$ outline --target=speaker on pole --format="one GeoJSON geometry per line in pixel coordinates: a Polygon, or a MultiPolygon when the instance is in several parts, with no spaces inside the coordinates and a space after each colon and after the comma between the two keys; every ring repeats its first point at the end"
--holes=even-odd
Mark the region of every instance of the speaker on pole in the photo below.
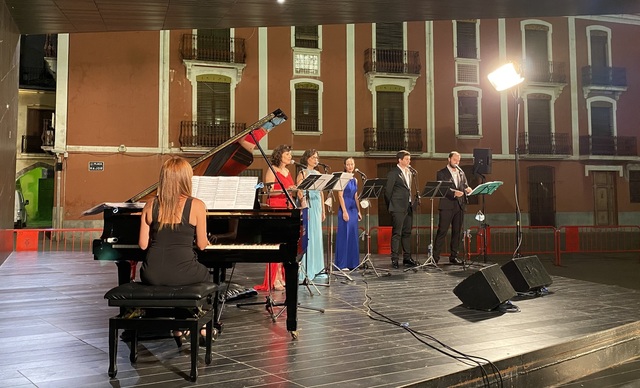
{"type": "Polygon", "coordinates": [[[498,265],[494,264],[483,268],[468,277],[461,282],[454,288],[453,292],[462,302],[466,306],[473,309],[484,310],[492,310],[504,303],[517,294],[498,265]]]}
{"type": "Polygon", "coordinates": [[[473,169],[474,173],[483,174],[491,174],[492,154],[491,149],[479,148],[474,148],[473,151],[474,164],[473,169]]]}
{"type": "Polygon", "coordinates": [[[514,258],[510,261],[502,265],[501,269],[504,273],[516,292],[525,293],[531,291],[535,291],[552,284],[552,279],[536,255],[524,257],[514,258]]]}

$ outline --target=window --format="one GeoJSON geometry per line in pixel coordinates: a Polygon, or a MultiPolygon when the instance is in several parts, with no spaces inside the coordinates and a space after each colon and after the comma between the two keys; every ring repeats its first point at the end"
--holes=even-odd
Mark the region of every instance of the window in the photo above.
{"type": "Polygon", "coordinates": [[[231,62],[231,34],[230,29],[197,29],[197,58],[201,60],[220,62],[231,62]]]}
{"type": "Polygon", "coordinates": [[[555,218],[556,214],[555,203],[555,189],[554,168],[547,166],[532,166],[528,168],[529,183],[528,181],[529,193],[530,222],[531,226],[556,226],[555,218]]]}
{"type": "Polygon", "coordinates": [[[197,122],[213,124],[227,124],[231,121],[230,116],[230,82],[224,82],[198,81],[197,86],[197,122]]]}
{"type": "Polygon", "coordinates": [[[542,94],[536,94],[527,96],[527,106],[528,114],[527,127],[526,142],[525,147],[529,154],[553,154],[551,122],[551,103],[550,96],[542,94]]]}
{"type": "Polygon", "coordinates": [[[474,90],[458,90],[456,95],[457,99],[457,135],[466,136],[480,136],[479,115],[479,93],[474,90]]]}
{"type": "Polygon", "coordinates": [[[295,47],[306,48],[319,48],[318,39],[319,41],[318,30],[318,26],[295,26],[294,31],[295,40],[294,45],[295,47]]]}
{"type": "Polygon", "coordinates": [[[377,91],[377,125],[378,129],[404,129],[404,97],[403,92],[397,91],[377,91]]]}
{"type": "Polygon", "coordinates": [[[632,203],[640,203],[640,170],[629,170],[629,179],[630,201],[632,203]]]}
{"type": "Polygon", "coordinates": [[[307,82],[300,82],[295,84],[294,88],[295,96],[295,131],[302,132],[320,132],[319,121],[319,92],[320,88],[318,84],[307,82]]]}
{"type": "Polygon", "coordinates": [[[533,82],[550,82],[552,78],[551,67],[552,63],[551,54],[551,24],[540,21],[523,21],[523,35],[524,59],[525,57],[524,68],[525,78],[533,82]]]}
{"type": "Polygon", "coordinates": [[[477,46],[476,21],[455,21],[456,37],[456,58],[478,59],[477,46]]]}
{"type": "Polygon", "coordinates": [[[403,23],[376,23],[376,48],[379,50],[389,49],[390,50],[403,50],[404,45],[403,42],[404,33],[403,27],[403,23]]]}
{"type": "Polygon", "coordinates": [[[320,63],[321,41],[321,26],[296,26],[291,28],[293,55],[293,61],[294,75],[311,76],[320,76],[320,63]]]}

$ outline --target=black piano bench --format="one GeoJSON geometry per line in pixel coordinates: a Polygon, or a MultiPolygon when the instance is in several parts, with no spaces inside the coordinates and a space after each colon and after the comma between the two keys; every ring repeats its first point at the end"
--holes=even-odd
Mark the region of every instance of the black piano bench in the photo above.
{"type": "Polygon", "coordinates": [[[198,376],[197,365],[199,346],[199,329],[206,325],[206,345],[205,362],[208,366],[211,362],[211,348],[214,311],[213,307],[218,286],[213,283],[200,283],[184,286],[155,286],[138,283],[126,283],[112,289],[105,294],[109,306],[121,307],[121,311],[143,309],[143,314],[130,314],[122,313],[109,319],[109,368],[108,373],[111,378],[115,377],[117,373],[116,359],[117,355],[118,329],[132,330],[131,341],[130,361],[135,364],[137,357],[137,330],[189,330],[191,334],[191,366],[190,379],[195,382],[198,376]]]}

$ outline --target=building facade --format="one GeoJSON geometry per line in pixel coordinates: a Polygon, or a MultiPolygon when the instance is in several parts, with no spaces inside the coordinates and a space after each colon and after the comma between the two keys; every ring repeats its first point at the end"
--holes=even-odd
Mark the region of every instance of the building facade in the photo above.
{"type": "MultiPolygon", "coordinates": [[[[451,149],[462,153],[462,166],[475,185],[484,181],[503,181],[501,188],[483,200],[473,200],[467,213],[469,225],[478,209],[483,211],[492,225],[514,225],[516,206],[521,210],[524,225],[637,225],[640,218],[640,162],[638,146],[640,48],[627,42],[640,34],[640,17],[625,15],[614,17],[564,17],[537,19],[470,20],[203,30],[66,34],[58,36],[54,136],[49,151],[55,163],[53,217],[54,227],[100,227],[100,216],[82,217],[82,212],[102,202],[125,201],[157,181],[161,162],[172,153],[194,159],[279,107],[290,117],[260,142],[266,153],[283,143],[291,145],[297,158],[306,148],[318,149],[322,162],[341,172],[344,157],[354,156],[358,168],[370,177],[385,177],[399,149],[410,150],[413,167],[418,171],[417,192],[442,168],[451,149]],[[486,76],[505,62],[513,62],[525,81],[517,87],[498,93],[486,76]],[[491,168],[482,175],[474,174],[473,154],[482,155],[491,168]]],[[[371,208],[372,224],[390,224],[382,198],[371,208]]],[[[256,160],[246,173],[262,177],[266,166],[256,151],[256,160]]],[[[423,198],[417,225],[428,225],[429,200],[423,198]]]]}

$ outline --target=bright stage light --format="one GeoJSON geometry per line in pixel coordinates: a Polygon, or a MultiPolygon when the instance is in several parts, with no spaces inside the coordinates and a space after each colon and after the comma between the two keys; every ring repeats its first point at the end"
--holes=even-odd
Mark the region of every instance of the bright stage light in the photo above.
{"type": "Polygon", "coordinates": [[[513,63],[508,63],[493,71],[492,73],[488,74],[488,78],[493,87],[498,91],[506,90],[515,86],[523,82],[525,80],[521,76],[516,70],[513,63]]]}

